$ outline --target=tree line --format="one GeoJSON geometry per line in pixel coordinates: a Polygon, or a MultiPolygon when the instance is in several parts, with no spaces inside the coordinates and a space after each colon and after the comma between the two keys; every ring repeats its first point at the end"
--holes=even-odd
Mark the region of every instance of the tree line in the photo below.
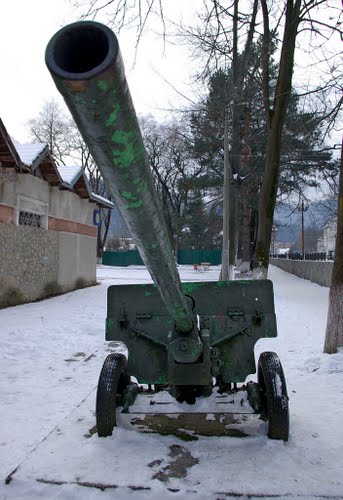
{"type": "MultiPolygon", "coordinates": [[[[223,88],[229,92],[230,75],[221,68],[209,77],[207,96],[190,110],[184,111],[166,121],[161,122],[151,115],[139,117],[140,126],[156,188],[160,199],[172,246],[175,253],[179,248],[221,249],[223,241],[224,155],[224,113],[221,104],[223,88]]],[[[322,118],[321,113],[302,111],[299,96],[293,92],[285,123],[285,140],[282,144],[280,178],[278,196],[283,201],[291,197],[300,199],[306,188],[319,185],[321,178],[336,177],[338,172],[338,161],[332,158],[332,152],[319,150],[322,143],[322,118]]],[[[258,197],[263,179],[265,141],[263,115],[258,113],[261,108],[257,92],[254,99],[249,99],[245,105],[245,111],[240,130],[240,139],[242,143],[241,169],[237,184],[239,193],[238,208],[238,249],[237,256],[242,262],[242,267],[247,268],[254,254],[257,229],[258,197]]],[[[94,162],[75,125],[59,104],[52,101],[47,103],[39,114],[29,122],[32,140],[48,143],[57,164],[76,163],[84,168],[93,191],[103,197],[111,197],[94,162]]],[[[102,226],[99,231],[98,251],[100,256],[104,247],[110,219],[110,211],[102,208],[102,226]]],[[[232,130],[232,117],[228,116],[228,129],[232,130]]]]}

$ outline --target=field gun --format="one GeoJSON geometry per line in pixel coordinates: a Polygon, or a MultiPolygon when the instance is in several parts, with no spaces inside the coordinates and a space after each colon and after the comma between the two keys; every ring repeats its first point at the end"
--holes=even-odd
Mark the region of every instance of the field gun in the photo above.
{"type": "MultiPolygon", "coordinates": [[[[206,282],[181,283],[151,172],[126,78],[117,38],[108,27],[94,21],[82,21],[64,27],[53,36],[46,49],[46,64],[76,123],[129,229],[154,284],[113,286],[108,288],[106,330],[106,340],[123,342],[128,350],[128,358],[120,353],[110,354],[106,359],[99,379],[96,410],[98,436],[111,435],[116,422],[116,407],[122,406],[128,411],[136,396],[138,385],[131,382],[131,376],[144,386],[153,387],[154,391],[167,390],[179,402],[194,403],[197,398],[210,396],[216,386],[220,393],[236,390],[238,384],[242,384],[249,374],[255,373],[254,345],[259,338],[277,336],[272,283],[267,280],[256,281],[206,282]]],[[[268,422],[268,434],[271,438],[287,440],[289,429],[287,388],[281,364],[275,353],[265,352],[259,357],[257,383],[251,382],[245,386],[249,402],[255,411],[261,413],[268,422]]]]}

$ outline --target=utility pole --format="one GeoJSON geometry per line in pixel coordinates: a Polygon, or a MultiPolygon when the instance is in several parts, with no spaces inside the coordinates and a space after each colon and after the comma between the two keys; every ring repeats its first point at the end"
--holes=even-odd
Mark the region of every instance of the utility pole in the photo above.
{"type": "Polygon", "coordinates": [[[273,225],[272,230],[272,250],[273,258],[276,258],[276,240],[277,226],[275,225],[273,225]]]}
{"type": "Polygon", "coordinates": [[[305,206],[304,201],[302,198],[301,206],[300,211],[301,209],[301,232],[302,250],[302,259],[305,260],[305,242],[304,223],[304,212],[307,211],[308,207],[309,206],[305,206]]]}
{"type": "Polygon", "coordinates": [[[302,257],[304,261],[305,259],[305,250],[304,233],[304,202],[302,199],[301,212],[301,218],[302,236],[302,257]]]}

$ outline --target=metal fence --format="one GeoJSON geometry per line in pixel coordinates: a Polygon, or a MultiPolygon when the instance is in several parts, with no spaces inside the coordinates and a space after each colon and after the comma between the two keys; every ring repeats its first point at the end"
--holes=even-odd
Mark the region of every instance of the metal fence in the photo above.
{"type": "Polygon", "coordinates": [[[205,250],[187,249],[183,249],[178,251],[177,258],[177,262],[180,264],[196,264],[200,265],[203,262],[207,262],[213,265],[219,265],[221,262],[221,250],[205,250]]]}
{"type": "MultiPolygon", "coordinates": [[[[197,264],[199,265],[204,262],[209,263],[212,265],[219,265],[221,262],[221,250],[206,250],[184,249],[178,251],[176,258],[178,264],[190,264],[192,265],[197,264]]],[[[143,265],[143,262],[137,250],[131,250],[129,251],[103,251],[102,263],[105,265],[118,266],[143,265]]]]}
{"type": "Polygon", "coordinates": [[[302,252],[292,252],[285,254],[272,254],[271,257],[275,259],[282,259],[297,260],[320,261],[333,260],[334,258],[334,252],[330,251],[328,254],[325,252],[306,252],[304,258],[302,252]]]}
{"type": "Polygon", "coordinates": [[[102,262],[104,265],[115,266],[143,265],[143,262],[137,250],[132,250],[128,251],[103,251],[102,262]]]}
{"type": "MultiPolygon", "coordinates": [[[[176,258],[177,263],[181,265],[189,265],[200,264],[205,262],[214,265],[221,265],[221,250],[207,250],[183,249],[178,251],[176,258]]],[[[112,266],[119,266],[142,265],[144,264],[137,250],[132,250],[128,251],[103,251],[102,264],[112,266]]],[[[270,257],[276,259],[302,260],[315,261],[319,261],[334,260],[334,252],[330,252],[327,254],[324,252],[319,252],[305,253],[305,260],[301,252],[291,252],[293,253],[281,254],[271,254],[270,257]]]]}

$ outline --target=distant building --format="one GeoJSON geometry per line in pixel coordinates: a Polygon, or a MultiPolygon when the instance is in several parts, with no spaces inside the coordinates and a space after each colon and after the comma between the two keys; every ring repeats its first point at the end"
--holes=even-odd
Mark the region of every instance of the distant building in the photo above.
{"type": "Polygon", "coordinates": [[[323,253],[325,252],[324,239],[323,237],[319,237],[317,241],[317,252],[319,253],[323,253]]]}
{"type": "Polygon", "coordinates": [[[334,256],[335,247],[337,231],[337,222],[336,218],[329,221],[324,225],[323,230],[323,236],[317,240],[317,252],[326,252],[327,258],[333,258],[334,256]]]}
{"type": "Polygon", "coordinates": [[[275,256],[282,256],[280,257],[288,256],[291,247],[291,243],[285,242],[281,242],[275,241],[272,246],[273,250],[273,253],[271,253],[275,256]]]}
{"type": "Polygon", "coordinates": [[[57,167],[46,144],[18,144],[10,138],[3,123],[0,118],[0,307],[31,301],[96,283],[96,241],[97,237],[96,216],[98,207],[113,207],[112,203],[91,192],[87,177],[80,167],[57,167]]]}
{"type": "Polygon", "coordinates": [[[289,243],[284,243],[278,242],[280,243],[276,243],[276,248],[278,257],[279,256],[288,256],[289,252],[290,252],[291,244],[289,243]]]}
{"type": "Polygon", "coordinates": [[[136,246],[132,237],[113,237],[107,239],[106,246],[104,250],[107,251],[136,250],[136,246]]]}

